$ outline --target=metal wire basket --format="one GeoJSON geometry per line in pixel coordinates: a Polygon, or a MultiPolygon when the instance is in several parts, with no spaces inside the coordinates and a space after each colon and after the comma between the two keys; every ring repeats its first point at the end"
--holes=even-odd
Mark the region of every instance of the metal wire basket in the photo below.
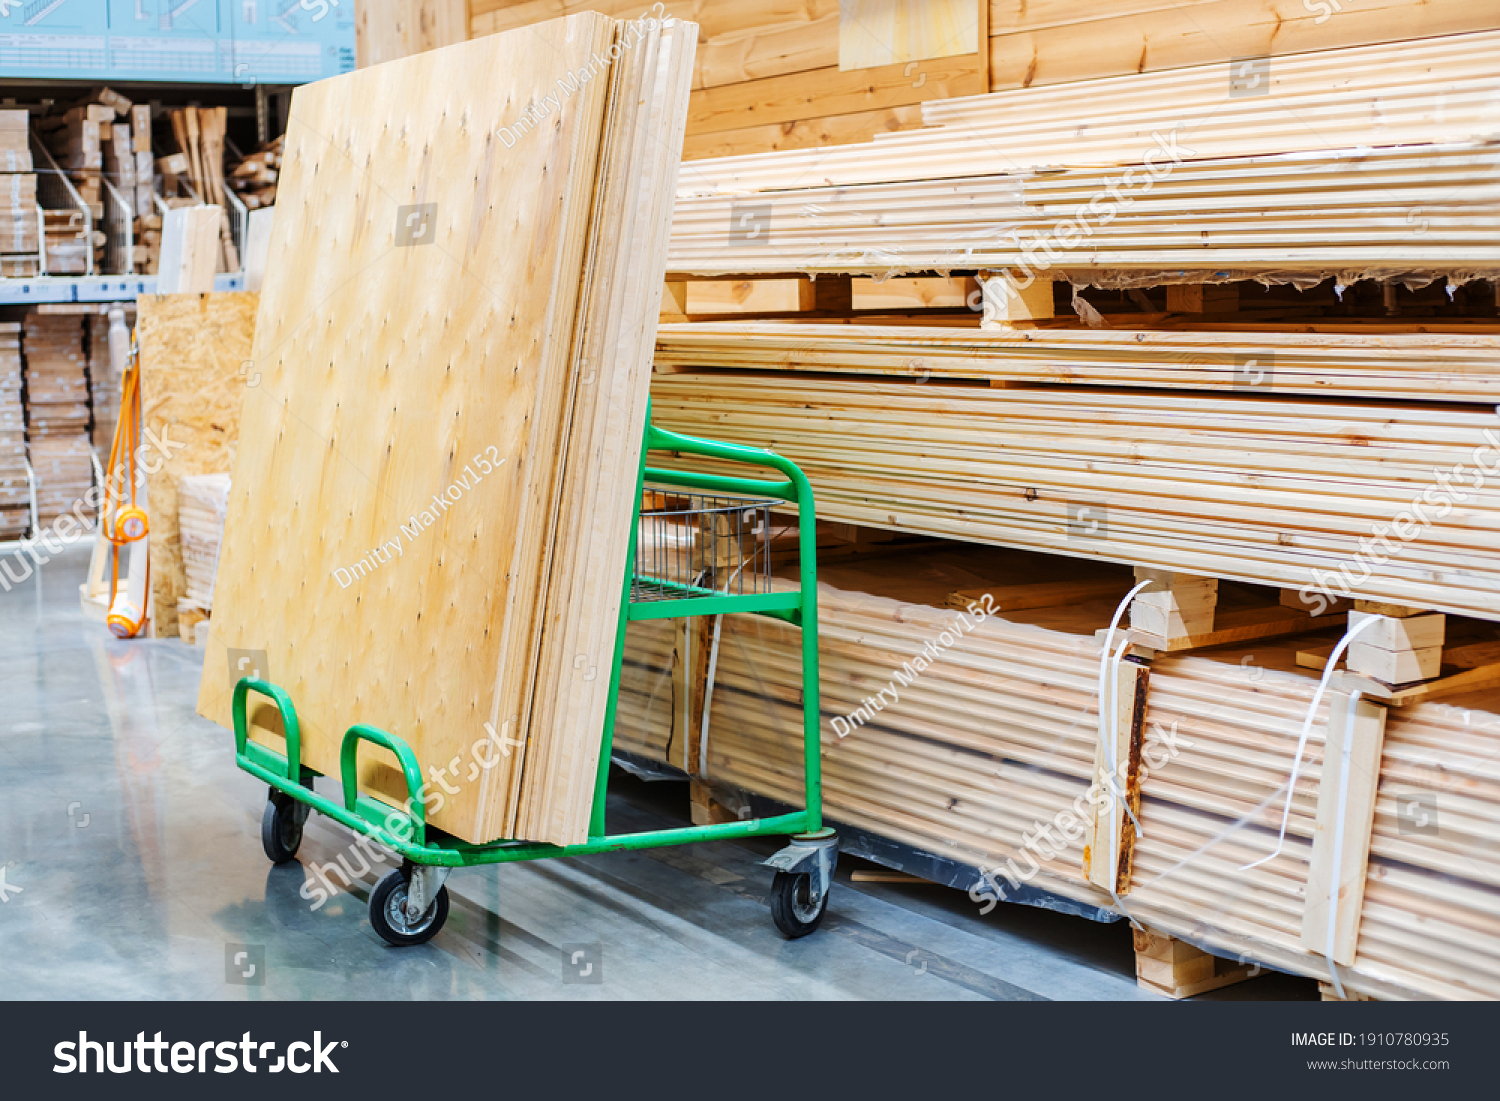
{"type": "Polygon", "coordinates": [[[775,527],[770,509],[786,505],[776,499],[688,492],[649,485],[645,488],[637,531],[631,592],[631,602],[660,601],[696,597],[712,594],[743,595],[770,591],[771,539],[775,527]]]}

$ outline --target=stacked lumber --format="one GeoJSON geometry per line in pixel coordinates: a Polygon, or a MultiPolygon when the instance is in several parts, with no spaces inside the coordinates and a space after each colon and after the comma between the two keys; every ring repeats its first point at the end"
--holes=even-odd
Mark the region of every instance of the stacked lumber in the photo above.
{"type": "Polygon", "coordinates": [[[1500,45],[1500,31],[1488,30],[1409,43],[1317,52],[1281,58],[1264,72],[1265,96],[1274,97],[1275,111],[1261,95],[1226,100],[1226,68],[1222,61],[1180,69],[923,103],[924,129],[874,135],[873,143],[811,150],[695,160],[682,175],[679,195],[724,194],[1031,172],[1061,164],[1130,164],[1157,145],[1156,134],[1171,135],[1196,158],[1475,141],[1493,136],[1498,121],[1496,95],[1500,83],[1490,62],[1500,45]],[[1081,116],[1091,119],[1086,128],[1075,125],[1081,116]]]}
{"type": "Polygon", "coordinates": [[[95,448],[107,454],[112,444],[118,420],[121,380],[115,369],[110,350],[109,335],[110,322],[106,310],[102,309],[86,316],[88,336],[88,372],[92,398],[93,442],[95,448]]]}
{"type": "MultiPolygon", "coordinates": [[[[470,842],[512,837],[568,844],[586,839],[607,695],[630,531],[665,253],[696,37],[694,24],[627,26],[589,12],[306,85],[295,90],[256,330],[215,593],[211,646],[264,650],[272,678],[297,702],[306,765],[336,774],[343,733],[356,716],[400,735],[426,769],[466,760],[456,791],[428,804],[428,822],[470,842]],[[593,73],[541,121],[515,108],[553,95],[563,79],[593,73]],[[528,271],[526,280],[476,281],[473,271],[528,271]],[[307,325],[310,305],[331,324],[307,325]],[[420,156],[403,135],[422,134],[420,156]]],[[[209,653],[200,690],[199,712],[227,726],[232,683],[223,654],[209,653]]],[[[407,787],[386,753],[361,753],[360,787],[399,806],[407,787]]],[[[251,737],[275,744],[275,719],[254,708],[251,737]]]]}
{"type": "Polygon", "coordinates": [[[704,322],[661,325],[658,330],[656,364],[665,370],[720,369],[824,372],[930,380],[971,380],[1006,383],[1244,391],[1250,384],[1245,364],[1259,359],[1267,365],[1266,375],[1253,387],[1256,394],[1331,394],[1412,401],[1495,403],[1500,397],[1500,336],[1492,332],[1459,333],[1389,332],[1374,340],[1357,332],[1330,333],[1271,331],[1269,324],[1256,331],[1199,331],[1092,329],[991,329],[770,322],[704,322]]]}
{"type": "Polygon", "coordinates": [[[88,507],[86,498],[94,483],[93,453],[86,433],[66,435],[33,436],[29,444],[29,457],[34,474],[39,525],[45,529],[59,518],[72,514],[76,520],[89,525],[93,524],[93,510],[88,507]]]}
{"type": "MultiPolygon", "coordinates": [[[[1286,842],[1277,854],[1277,832],[1300,729],[1316,688],[1316,675],[1296,666],[1293,642],[1264,641],[1198,655],[1159,657],[1151,668],[1145,720],[1150,767],[1141,781],[1140,825],[1129,887],[1116,899],[1090,883],[1083,870],[1084,840],[1065,818],[1086,793],[1095,761],[1100,646],[1094,630],[1105,626],[1131,578],[1094,567],[1058,570],[1058,560],[981,548],[949,548],[840,563],[820,571],[824,799],[828,817],[975,867],[1013,898],[1020,884],[1109,909],[1215,949],[1307,975],[1328,977],[1327,962],[1299,943],[1329,706],[1325,698],[1316,713],[1290,804],[1286,842]],[[948,606],[953,591],[992,594],[995,613],[981,620],[948,606]],[[932,642],[941,652],[908,685],[892,677],[932,642]],[[884,691],[868,722],[847,719],[884,691]]],[[[1387,735],[1358,950],[1353,964],[1338,971],[1345,985],[1386,997],[1500,997],[1500,949],[1493,900],[1500,863],[1493,823],[1500,812],[1500,694],[1492,691],[1447,703],[1422,703],[1394,712],[1387,735]],[[1397,821],[1403,792],[1436,791],[1443,829],[1414,836],[1397,821]]],[[[798,805],[802,801],[799,638],[795,629],[760,617],[732,616],[724,619],[705,737],[706,777],[798,805]]],[[[643,649],[644,665],[627,665],[626,684],[639,692],[660,674],[660,647],[643,649]]],[[[704,701],[690,698],[681,707],[699,715],[704,701]]]]}
{"type": "Polygon", "coordinates": [[[114,107],[107,104],[87,101],[69,108],[61,115],[41,118],[38,123],[53,159],[68,178],[79,199],[92,217],[92,226],[81,209],[64,209],[46,213],[44,225],[47,274],[81,274],[101,270],[106,236],[102,230],[94,228],[102,223],[106,209],[103,190],[104,145],[114,143],[113,125],[116,114],[114,107]]]}
{"type": "Polygon", "coordinates": [[[29,144],[29,116],[26,110],[0,110],[0,277],[27,277],[36,275],[38,270],[39,228],[37,213],[36,176],[29,144]]]}
{"type": "Polygon", "coordinates": [[[245,156],[230,170],[227,183],[237,194],[249,210],[275,205],[276,183],[282,158],[283,137],[278,137],[254,152],[245,156]]]}
{"type": "Polygon", "coordinates": [[[224,194],[224,142],[228,108],[199,108],[191,107],[171,110],[170,116],[172,131],[179,149],[178,159],[171,162],[174,176],[181,177],[184,173],[202,203],[221,208],[220,235],[222,254],[218,270],[228,272],[239,271],[240,263],[230,224],[224,194]]]}
{"type": "Polygon", "coordinates": [[[57,516],[72,510],[94,482],[90,443],[91,401],[84,338],[84,317],[77,313],[46,313],[34,310],[25,317],[23,336],[25,364],[26,421],[37,494],[40,523],[44,525],[57,516]]]}
{"type": "Polygon", "coordinates": [[[24,348],[26,368],[27,421],[30,437],[87,435],[90,419],[90,399],[84,338],[83,318],[78,313],[46,313],[34,311],[27,315],[24,324],[24,348]]]}
{"type": "Polygon", "coordinates": [[[230,487],[229,474],[188,475],[180,479],[177,487],[179,540],[185,583],[183,596],[179,598],[176,609],[179,631],[184,641],[195,642],[197,624],[211,617],[213,591],[230,487]]]}
{"type": "Polygon", "coordinates": [[[1435,469],[1463,481],[1463,499],[1428,525],[1418,524],[1388,561],[1347,577],[1359,596],[1500,619],[1500,566],[1487,533],[1496,525],[1500,488],[1472,471],[1493,448],[1494,412],[1457,406],[1371,405],[1349,400],[1206,395],[1162,389],[1138,392],[881,382],[860,378],[684,372],[657,376],[653,385],[654,417],[667,429],[775,451],[798,463],[812,482],[821,518],[1300,588],[1343,563],[1364,563],[1373,524],[1395,518],[1434,483],[1435,469]],[[1100,523],[1081,523],[1091,509],[1100,523]]]}
{"type": "Polygon", "coordinates": [[[0,540],[24,537],[30,526],[30,479],[27,472],[25,437],[25,421],[21,395],[23,382],[21,351],[21,324],[12,322],[0,323],[0,540]]]}
{"type": "MultiPolygon", "coordinates": [[[[678,200],[668,272],[708,276],[778,272],[888,274],[959,269],[1020,269],[1031,279],[1041,272],[1195,273],[1198,278],[1230,272],[1330,277],[1350,270],[1442,276],[1459,273],[1500,274],[1500,143],[1470,142],[1184,160],[1174,168],[1165,160],[1114,199],[1123,178],[1118,168],[1076,167],[1056,171],[873,183],[852,187],[811,186],[741,195],[690,196],[678,200]],[[737,214],[747,203],[757,206],[765,239],[733,232],[737,214]],[[1423,233],[1405,215],[1420,209],[1423,233]]],[[[1108,281],[1108,274],[1079,281],[1108,281]]]]}
{"type": "MultiPolygon", "coordinates": [[[[1136,0],[1028,2],[1024,0],[934,0],[921,4],[820,0],[792,4],[738,0],[667,0],[667,13],[701,22],[705,38],[695,77],[685,154],[692,165],[701,159],[762,152],[836,148],[922,127],[927,105],[957,96],[1056,87],[1114,77],[1148,77],[1195,67],[1218,66],[1220,88],[1227,86],[1230,59],[1255,59],[1269,80],[1299,55],[1495,29],[1491,9],[1459,0],[1339,0],[1338,5],[1289,0],[1206,0],[1190,4],[1149,4],[1136,0]],[[904,33],[869,33],[894,17],[908,20],[904,33]],[[938,51],[921,47],[936,33],[945,43],[938,51]],[[961,29],[957,36],[941,33],[945,20],[961,29]],[[983,46],[975,53],[974,30],[983,46]]],[[[643,6],[627,0],[469,0],[470,34],[476,36],[530,24],[566,12],[593,8],[621,18],[637,16],[643,6]]],[[[454,25],[426,10],[386,20],[359,21],[359,34],[385,40],[454,25]]],[[[438,35],[402,50],[442,44],[438,35]]]]}

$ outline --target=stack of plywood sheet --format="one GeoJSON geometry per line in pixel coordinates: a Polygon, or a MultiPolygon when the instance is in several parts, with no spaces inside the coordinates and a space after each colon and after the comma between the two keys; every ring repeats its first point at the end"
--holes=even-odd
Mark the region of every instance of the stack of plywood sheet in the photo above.
{"type": "Polygon", "coordinates": [[[24,412],[21,397],[22,388],[21,325],[14,322],[0,323],[0,540],[24,536],[30,527],[30,479],[27,473],[24,412]]]}
{"type": "MultiPolygon", "coordinates": [[[[296,90],[256,331],[214,603],[214,625],[199,701],[200,712],[227,725],[233,679],[221,647],[263,650],[268,677],[288,690],[300,713],[305,764],[335,774],[343,731],[354,721],[376,724],[403,738],[432,771],[459,757],[458,789],[428,803],[428,821],[468,841],[515,837],[569,844],[586,838],[606,698],[630,533],[655,327],[696,36],[695,25],[582,14],[325,80],[296,90]]],[[[362,755],[361,786],[399,804],[407,793],[394,759],[374,750],[362,755]]],[[[275,741],[275,719],[256,710],[254,737],[275,741]]]]}
{"type": "Polygon", "coordinates": [[[213,590],[227,507],[230,482],[228,474],[185,475],[178,483],[178,534],[185,581],[184,594],[178,601],[177,612],[179,632],[185,641],[194,642],[197,635],[197,625],[211,615],[213,590]]]}
{"type": "Polygon", "coordinates": [[[33,310],[25,319],[23,337],[26,390],[26,415],[30,457],[36,484],[39,522],[44,525],[61,514],[70,513],[94,483],[90,437],[91,403],[84,338],[84,317],[76,313],[44,313],[33,310]]]}

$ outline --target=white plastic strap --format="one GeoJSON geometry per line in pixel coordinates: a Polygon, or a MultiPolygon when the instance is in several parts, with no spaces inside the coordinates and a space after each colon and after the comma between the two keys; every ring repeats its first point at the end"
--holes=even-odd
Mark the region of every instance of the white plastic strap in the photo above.
{"type": "Polygon", "coordinates": [[[1300,771],[1304,750],[1320,703],[1339,660],[1353,639],[1365,628],[1378,621],[1378,617],[1373,616],[1363,620],[1344,634],[1330,656],[1317,689],[1311,701],[1299,738],[1286,790],[1286,798],[1276,847],[1269,855],[1241,867],[1241,871],[1250,870],[1273,859],[1282,852],[1290,813],[1290,805],[1300,771]]]}

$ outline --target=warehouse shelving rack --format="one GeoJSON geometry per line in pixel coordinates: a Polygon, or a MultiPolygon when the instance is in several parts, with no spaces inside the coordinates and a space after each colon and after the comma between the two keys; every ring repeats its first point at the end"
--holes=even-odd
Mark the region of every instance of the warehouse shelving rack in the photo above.
{"type": "Polygon", "coordinates": [[[378,934],[395,947],[424,943],[440,930],[449,912],[445,878],[455,868],[761,836],[790,836],[790,844],[764,862],[775,870],[770,898],[773,921],[791,939],[814,932],[825,914],[838,848],[837,835],[822,822],[816,556],[813,491],[796,464],[771,452],[680,435],[650,425],[650,408],[636,489],[636,504],[587,841],[566,847],[511,839],[482,844],[464,843],[427,825],[421,793],[424,783],[415,753],[400,736],[361,722],[349,727],[342,740],[340,756],[341,803],[314,790],[315,771],[302,764],[300,732],[294,703],[284,689],[264,679],[245,677],[234,686],[232,709],[237,765],[270,786],[262,824],[262,847],[274,864],[294,860],[309,812],[315,810],[401,855],[402,867],[383,878],[369,896],[369,917],[378,934]],[[801,627],[805,807],[766,818],[618,835],[606,831],[606,798],[626,632],[630,621],[729,614],[753,612],[801,627]],[[797,587],[773,592],[765,533],[772,505],[793,503],[799,518],[797,587]],[[363,742],[394,753],[403,771],[409,795],[402,810],[358,791],[358,753],[363,742]],[[650,467],[646,461],[651,451],[778,470],[781,481],[650,467]],[[248,739],[246,704],[251,692],[267,697],[279,711],[285,735],[286,754],[248,739]]]}

